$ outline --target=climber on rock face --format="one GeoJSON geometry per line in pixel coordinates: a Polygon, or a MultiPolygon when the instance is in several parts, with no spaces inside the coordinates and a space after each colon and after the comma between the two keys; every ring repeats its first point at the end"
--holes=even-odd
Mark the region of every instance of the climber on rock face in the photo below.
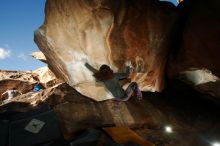
{"type": "Polygon", "coordinates": [[[125,79],[129,76],[131,68],[130,66],[126,64],[126,73],[114,73],[112,69],[107,65],[103,65],[97,70],[87,63],[85,63],[85,65],[88,69],[94,73],[94,77],[99,81],[103,82],[105,86],[112,94],[115,98],[116,100],[121,101],[127,101],[130,97],[135,96],[140,100],[141,98],[142,100],[142,94],[138,87],[137,83],[135,82],[130,83],[126,90],[123,89],[119,83],[119,80],[125,79]]]}

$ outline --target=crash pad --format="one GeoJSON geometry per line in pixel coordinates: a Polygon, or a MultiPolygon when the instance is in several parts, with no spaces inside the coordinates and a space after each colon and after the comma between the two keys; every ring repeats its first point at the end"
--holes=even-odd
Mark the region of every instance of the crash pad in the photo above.
{"type": "Polygon", "coordinates": [[[136,133],[129,128],[125,127],[106,127],[108,128],[103,128],[103,130],[109,134],[115,142],[122,144],[128,142],[134,142],[142,146],[155,146],[154,144],[146,140],[141,137],[136,133]]]}

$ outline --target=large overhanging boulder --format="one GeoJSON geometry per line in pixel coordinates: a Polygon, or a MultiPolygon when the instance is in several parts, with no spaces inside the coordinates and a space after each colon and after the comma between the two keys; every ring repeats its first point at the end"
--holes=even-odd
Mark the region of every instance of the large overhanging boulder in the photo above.
{"type": "Polygon", "coordinates": [[[161,2],[154,0],[130,0],[126,1],[120,0],[103,0],[99,1],[93,0],[47,0],[46,5],[46,10],[45,23],[35,33],[35,41],[40,49],[45,55],[50,69],[58,76],[82,94],[99,101],[114,98],[109,92],[105,90],[104,86],[97,86],[91,72],[83,65],[86,61],[94,67],[98,69],[103,64],[107,64],[116,72],[123,72],[124,70],[126,61],[131,61],[133,67],[133,71],[130,76],[131,80],[137,82],[142,91],[162,91],[164,84],[164,71],[169,45],[170,47],[170,37],[176,16],[176,12],[175,8],[171,3],[165,2],[161,2]]]}

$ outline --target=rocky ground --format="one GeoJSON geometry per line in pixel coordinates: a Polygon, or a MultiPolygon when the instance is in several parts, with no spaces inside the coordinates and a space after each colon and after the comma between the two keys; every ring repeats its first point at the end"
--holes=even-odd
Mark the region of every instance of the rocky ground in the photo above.
{"type": "Polygon", "coordinates": [[[62,131],[65,139],[72,139],[78,132],[93,128],[121,126],[128,127],[132,129],[145,139],[152,142],[157,146],[194,146],[196,145],[203,146],[211,145],[207,142],[215,141],[220,139],[220,105],[204,97],[208,95],[198,93],[188,86],[181,82],[173,80],[175,81],[169,81],[167,88],[161,93],[144,93],[144,98],[140,101],[134,98],[126,102],[121,103],[111,100],[100,102],[94,101],[78,93],[75,89],[64,83],[59,84],[38,93],[30,93],[15,98],[9,103],[1,106],[1,110],[22,112],[29,111],[43,104],[47,104],[51,106],[57,114],[62,131]],[[164,128],[170,125],[173,129],[173,133],[166,133],[164,128]]]}
{"type": "Polygon", "coordinates": [[[51,87],[56,84],[60,82],[62,82],[56,78],[54,74],[50,71],[48,67],[43,67],[33,71],[18,71],[4,70],[0,70],[0,100],[3,100],[7,98],[7,95],[3,96],[2,97],[2,93],[13,88],[15,88],[20,92],[23,94],[25,94],[32,91],[37,82],[39,82],[46,88],[51,87]]]}

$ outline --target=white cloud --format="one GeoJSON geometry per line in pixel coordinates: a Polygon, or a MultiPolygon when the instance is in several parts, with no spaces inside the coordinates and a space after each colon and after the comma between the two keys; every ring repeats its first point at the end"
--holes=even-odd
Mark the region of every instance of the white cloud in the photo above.
{"type": "Polygon", "coordinates": [[[17,57],[25,61],[28,59],[28,56],[23,53],[20,53],[20,55],[19,53],[17,57]]]}
{"type": "Polygon", "coordinates": [[[0,60],[6,59],[6,58],[10,57],[11,53],[11,51],[3,48],[0,48],[0,60]]]}

